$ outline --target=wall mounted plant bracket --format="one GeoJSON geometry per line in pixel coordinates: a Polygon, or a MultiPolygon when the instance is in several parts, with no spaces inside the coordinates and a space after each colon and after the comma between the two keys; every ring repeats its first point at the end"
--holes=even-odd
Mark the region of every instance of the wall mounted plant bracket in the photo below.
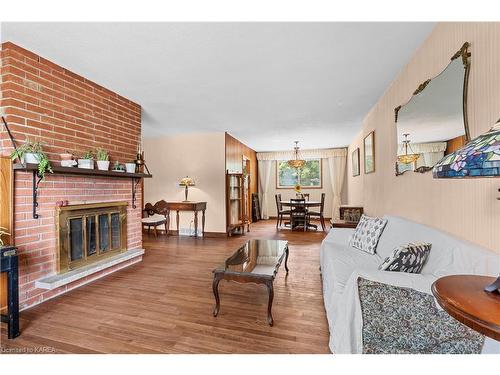
{"type": "Polygon", "coordinates": [[[32,172],[33,176],[32,185],[32,202],[33,202],[32,206],[33,218],[38,220],[39,216],[37,212],[38,204],[37,198],[38,196],[38,189],[39,185],[43,178],[38,175],[38,171],[37,170],[33,170],[32,172]]]}
{"type": "Polygon", "coordinates": [[[135,209],[136,207],[136,203],[135,205],[136,200],[136,196],[137,186],[140,182],[141,180],[142,179],[133,177],[132,180],[132,208],[135,209]]]}

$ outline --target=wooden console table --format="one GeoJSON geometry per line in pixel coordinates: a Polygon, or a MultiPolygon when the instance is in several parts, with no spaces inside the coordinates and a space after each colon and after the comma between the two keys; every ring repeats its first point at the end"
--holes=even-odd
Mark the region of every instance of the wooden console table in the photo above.
{"type": "Polygon", "coordinates": [[[198,212],[201,211],[202,213],[202,235],[204,235],[205,229],[205,214],[207,202],[195,201],[167,201],[166,204],[167,209],[171,211],[176,211],[176,223],[177,235],[179,235],[179,211],[194,211],[194,222],[195,236],[199,235],[198,234],[198,212]]]}

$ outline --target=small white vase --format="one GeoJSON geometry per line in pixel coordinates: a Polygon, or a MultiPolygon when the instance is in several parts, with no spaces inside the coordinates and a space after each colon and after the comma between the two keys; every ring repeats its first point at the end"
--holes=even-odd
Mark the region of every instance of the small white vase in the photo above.
{"type": "Polygon", "coordinates": [[[24,162],[28,164],[39,164],[39,155],[35,153],[25,153],[24,156],[24,162]]]}
{"type": "Polygon", "coordinates": [[[135,173],[136,165],[135,163],[125,163],[126,171],[128,173],[135,173]]]}
{"type": "Polygon", "coordinates": [[[90,159],[78,159],[78,168],[89,169],[94,169],[94,160],[90,159]]]}
{"type": "Polygon", "coordinates": [[[104,161],[98,160],[97,162],[97,166],[99,170],[103,170],[107,171],[109,168],[110,161],[104,161]]]}

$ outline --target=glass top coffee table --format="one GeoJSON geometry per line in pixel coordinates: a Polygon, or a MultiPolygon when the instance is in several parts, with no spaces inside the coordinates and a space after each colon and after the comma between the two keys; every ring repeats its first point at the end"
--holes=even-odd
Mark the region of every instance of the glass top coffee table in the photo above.
{"type": "Polygon", "coordinates": [[[278,240],[252,239],[238,249],[220,266],[213,270],[213,291],[216,303],[213,313],[215,318],[220,310],[220,299],[218,291],[218,287],[220,280],[230,280],[242,283],[253,283],[266,285],[269,293],[268,308],[268,314],[267,319],[270,326],[274,325],[271,311],[274,293],[273,288],[273,281],[284,258],[285,262],[285,270],[288,275],[287,263],[289,252],[288,245],[288,241],[278,240]]]}

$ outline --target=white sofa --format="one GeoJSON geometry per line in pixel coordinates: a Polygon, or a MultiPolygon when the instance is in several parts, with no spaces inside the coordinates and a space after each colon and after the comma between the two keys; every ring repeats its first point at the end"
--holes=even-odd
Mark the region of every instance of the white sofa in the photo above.
{"type": "MultiPolygon", "coordinates": [[[[472,274],[498,276],[500,269],[500,255],[427,226],[400,217],[384,216],[388,221],[379,241],[375,256],[349,246],[349,239],[355,229],[333,228],[322,243],[320,260],[323,283],[323,294],[330,332],[330,350],[334,353],[362,353],[362,318],[358,295],[357,281],[359,277],[392,285],[412,288],[431,295],[431,284],[441,276],[453,274],[472,274]],[[378,267],[384,259],[392,253],[394,248],[410,242],[428,242],[432,244],[430,255],[420,274],[380,271],[378,267]]],[[[481,353],[500,353],[500,342],[487,338],[481,353]]]]}

